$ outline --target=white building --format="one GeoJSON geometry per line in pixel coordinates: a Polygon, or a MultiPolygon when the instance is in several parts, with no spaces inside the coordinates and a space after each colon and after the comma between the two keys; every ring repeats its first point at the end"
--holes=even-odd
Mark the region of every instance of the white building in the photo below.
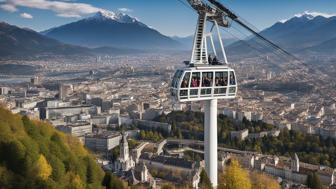
{"type": "Polygon", "coordinates": [[[223,113],[224,115],[230,118],[235,119],[236,119],[236,111],[226,108],[224,108],[223,113]]]}
{"type": "Polygon", "coordinates": [[[119,132],[105,132],[100,134],[96,134],[86,135],[85,138],[85,146],[90,149],[94,151],[107,152],[107,151],[112,149],[120,144],[120,141],[122,137],[119,132]]]}
{"type": "Polygon", "coordinates": [[[252,113],[248,111],[246,112],[238,112],[237,115],[237,119],[240,121],[242,121],[244,117],[249,121],[253,120],[252,119],[252,113]]]}
{"type": "Polygon", "coordinates": [[[7,87],[1,87],[0,90],[0,95],[7,95],[10,89],[7,87]]]}
{"type": "Polygon", "coordinates": [[[235,131],[231,131],[230,133],[231,139],[237,138],[239,140],[243,140],[247,138],[249,134],[249,133],[248,129],[243,129],[245,130],[235,131]]]}
{"type": "Polygon", "coordinates": [[[129,153],[129,148],[127,140],[126,134],[123,134],[122,141],[120,145],[120,156],[114,163],[114,169],[116,172],[127,171],[134,167],[135,167],[135,162],[134,162],[132,157],[129,153]]]}
{"type": "Polygon", "coordinates": [[[73,123],[66,125],[57,126],[56,128],[61,131],[65,133],[70,134],[77,137],[84,136],[85,134],[89,134],[92,133],[92,125],[88,122],[75,122],[77,123],[73,123]]]}

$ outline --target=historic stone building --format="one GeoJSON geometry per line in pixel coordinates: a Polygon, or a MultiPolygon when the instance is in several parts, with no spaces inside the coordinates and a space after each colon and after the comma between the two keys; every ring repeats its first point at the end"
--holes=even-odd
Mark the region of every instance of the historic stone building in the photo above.
{"type": "Polygon", "coordinates": [[[134,167],[135,165],[135,163],[132,157],[129,153],[129,148],[127,140],[127,138],[126,134],[123,134],[123,136],[122,140],[120,144],[120,156],[114,163],[114,168],[115,172],[120,172],[127,171],[134,167]]]}

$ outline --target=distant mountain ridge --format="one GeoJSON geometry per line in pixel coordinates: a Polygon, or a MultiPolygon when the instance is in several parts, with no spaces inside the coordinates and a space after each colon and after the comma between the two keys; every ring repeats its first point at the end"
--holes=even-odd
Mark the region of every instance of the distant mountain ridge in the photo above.
{"type": "MultiPolygon", "coordinates": [[[[313,12],[307,11],[301,14],[297,14],[293,17],[288,19],[282,20],[267,28],[260,32],[260,34],[271,40],[273,42],[289,51],[293,53],[299,53],[307,51],[307,50],[312,51],[320,50],[325,45],[323,44],[328,44],[328,49],[333,48],[332,51],[336,52],[336,44],[334,39],[336,38],[336,16],[313,12]]],[[[243,42],[237,42],[229,46],[229,52],[235,54],[253,55],[256,50],[246,45],[246,43],[262,52],[267,48],[260,46],[260,42],[256,42],[256,38],[251,38],[253,39],[248,39],[243,42]]]]}
{"type": "Polygon", "coordinates": [[[88,49],[76,46],[64,44],[58,41],[44,36],[30,29],[22,28],[2,22],[0,22],[0,57],[16,57],[25,56],[42,55],[40,54],[49,55],[58,55],[83,54],[90,53],[88,49]]]}
{"type": "Polygon", "coordinates": [[[122,48],[102,47],[89,49],[90,48],[73,45],[66,44],[53,39],[39,33],[31,29],[27,28],[21,28],[4,22],[0,22],[0,58],[24,58],[38,56],[47,56],[60,55],[64,56],[83,55],[91,56],[100,55],[117,55],[124,54],[145,53],[145,50],[130,49],[122,48]]]}
{"type": "Polygon", "coordinates": [[[336,37],[336,16],[323,16],[323,14],[312,14],[306,11],[305,13],[296,15],[292,18],[287,20],[284,22],[279,22],[261,32],[261,34],[272,39],[275,42],[285,47],[298,50],[311,47],[319,44],[325,41],[332,39],[336,37]]]}
{"type": "Polygon", "coordinates": [[[56,39],[65,43],[89,47],[103,47],[101,46],[110,47],[126,48],[137,49],[174,49],[182,46],[178,42],[168,37],[149,27],[135,18],[123,13],[116,13],[105,11],[100,11],[93,16],[74,22],[54,28],[41,32],[48,37],[56,39]]]}

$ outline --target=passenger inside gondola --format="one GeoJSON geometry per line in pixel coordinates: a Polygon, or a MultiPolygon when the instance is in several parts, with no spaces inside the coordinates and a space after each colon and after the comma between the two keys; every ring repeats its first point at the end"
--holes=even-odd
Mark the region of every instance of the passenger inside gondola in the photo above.
{"type": "Polygon", "coordinates": [[[191,87],[198,87],[198,84],[196,78],[192,78],[191,83],[191,87]]]}
{"type": "Polygon", "coordinates": [[[211,55],[208,55],[208,64],[211,65],[212,65],[212,62],[213,60],[211,55]]]}
{"type": "Polygon", "coordinates": [[[202,79],[203,77],[202,82],[202,87],[210,87],[212,86],[213,74],[212,72],[203,72],[202,75],[202,79]]]}
{"type": "Polygon", "coordinates": [[[187,82],[186,80],[183,80],[181,86],[181,88],[187,88],[188,87],[187,82]]]}
{"type": "Polygon", "coordinates": [[[230,74],[230,85],[236,85],[235,76],[234,78],[234,74],[232,71],[230,74]]]}
{"type": "Polygon", "coordinates": [[[210,87],[210,81],[208,77],[204,77],[203,82],[203,86],[206,87],[210,87]]]}
{"type": "Polygon", "coordinates": [[[227,86],[228,82],[227,83],[227,78],[223,78],[225,79],[222,79],[222,86],[227,86]]]}
{"type": "Polygon", "coordinates": [[[181,88],[188,88],[189,84],[190,72],[187,72],[187,74],[186,72],[182,82],[181,83],[181,88]]]}
{"type": "Polygon", "coordinates": [[[194,73],[192,73],[191,86],[191,87],[196,88],[194,87],[199,87],[200,81],[200,73],[198,72],[194,73]]]}
{"type": "Polygon", "coordinates": [[[215,86],[220,86],[220,81],[219,77],[215,77],[215,86]]]}
{"type": "Polygon", "coordinates": [[[212,65],[216,65],[219,64],[219,63],[216,56],[214,56],[214,58],[212,60],[212,65]]]}

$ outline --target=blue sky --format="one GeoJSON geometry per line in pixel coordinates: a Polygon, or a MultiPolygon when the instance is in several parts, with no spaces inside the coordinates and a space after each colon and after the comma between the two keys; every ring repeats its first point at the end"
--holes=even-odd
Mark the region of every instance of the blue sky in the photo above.
{"type": "MultiPolygon", "coordinates": [[[[184,36],[192,34],[194,29],[197,17],[195,13],[190,9],[177,0],[83,0],[0,0],[0,20],[22,27],[28,27],[40,31],[78,20],[91,15],[96,11],[100,9],[115,11],[122,10],[128,14],[136,17],[141,21],[146,24],[153,27],[165,35],[174,36],[172,35],[184,36]]],[[[277,21],[291,17],[297,13],[301,13],[307,10],[310,11],[332,14],[336,14],[336,0],[220,0],[220,1],[246,20],[254,25],[261,30],[272,25],[277,21]]]]}

